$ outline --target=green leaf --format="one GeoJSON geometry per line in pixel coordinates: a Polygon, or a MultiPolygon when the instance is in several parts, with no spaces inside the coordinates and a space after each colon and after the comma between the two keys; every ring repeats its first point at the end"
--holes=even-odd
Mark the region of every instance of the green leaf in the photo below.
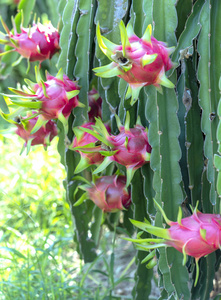
{"type": "Polygon", "coordinates": [[[5,251],[13,254],[23,259],[27,259],[22,253],[14,248],[6,247],[0,247],[0,251],[5,251]]]}
{"type": "Polygon", "coordinates": [[[81,156],[80,161],[76,167],[74,173],[76,173],[76,174],[81,172],[89,167],[90,165],[87,160],[86,158],[82,157],[81,156]]]}
{"type": "Polygon", "coordinates": [[[168,232],[168,230],[166,229],[161,228],[150,225],[146,223],[134,220],[131,220],[132,224],[142,230],[161,238],[170,239],[168,232]]]}
{"type": "Polygon", "coordinates": [[[93,174],[97,174],[105,170],[112,162],[112,161],[109,157],[108,155],[104,160],[93,172],[93,174]]]}
{"type": "Polygon", "coordinates": [[[44,125],[49,121],[42,118],[40,117],[42,116],[40,116],[37,121],[31,132],[31,134],[33,134],[37,132],[42,126],[46,126],[44,125]]]}

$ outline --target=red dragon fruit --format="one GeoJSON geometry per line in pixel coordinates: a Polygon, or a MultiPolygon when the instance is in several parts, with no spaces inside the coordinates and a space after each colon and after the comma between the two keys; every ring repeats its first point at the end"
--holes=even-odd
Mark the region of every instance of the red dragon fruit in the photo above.
{"type": "Polygon", "coordinates": [[[148,85],[153,85],[159,89],[161,85],[171,88],[174,87],[173,83],[169,81],[165,75],[165,72],[171,69],[173,64],[168,56],[174,51],[174,47],[170,48],[166,48],[165,43],[156,40],[152,35],[152,29],[151,25],[148,26],[142,38],[136,36],[130,23],[128,25],[126,29],[122,20],[119,25],[121,34],[121,45],[116,45],[101,35],[99,23],[97,26],[97,39],[99,46],[103,52],[112,62],[108,65],[99,67],[94,69],[97,76],[107,78],[115,76],[122,78],[130,84],[126,95],[126,99],[132,96],[131,105],[136,102],[141,88],[148,85]]]}
{"type": "Polygon", "coordinates": [[[129,168],[136,169],[140,167],[146,163],[150,158],[151,147],[148,142],[147,131],[143,126],[139,125],[135,125],[135,127],[128,129],[122,128],[117,136],[111,135],[108,140],[112,143],[113,147],[113,151],[117,151],[113,155],[108,158],[116,162],[129,168]]]}
{"type": "Polygon", "coordinates": [[[57,119],[61,113],[62,113],[65,118],[68,118],[73,108],[78,107],[76,106],[81,106],[78,99],[78,95],[80,88],[77,83],[69,79],[67,75],[58,76],[54,77],[48,74],[47,76],[47,80],[44,84],[40,82],[32,87],[35,94],[36,99],[42,102],[42,104],[39,111],[43,117],[47,120],[53,119],[57,119]]]}
{"type": "Polygon", "coordinates": [[[130,193],[126,187],[126,176],[111,175],[113,176],[105,176],[97,178],[94,183],[88,183],[83,186],[79,187],[87,192],[75,203],[75,206],[81,204],[84,200],[89,199],[93,201],[97,206],[105,212],[115,212],[121,210],[128,209],[131,203],[131,197],[130,193]]]}
{"type": "MultiPolygon", "coordinates": [[[[22,99],[20,100],[15,100],[11,99],[12,103],[22,107],[28,108],[31,110],[37,110],[41,117],[36,125],[35,130],[37,130],[39,126],[41,126],[49,120],[54,119],[59,119],[64,122],[69,116],[74,108],[78,106],[85,106],[79,102],[78,97],[80,87],[77,84],[77,83],[71,80],[60,70],[56,77],[47,74],[47,80],[44,82],[40,77],[38,69],[36,67],[36,78],[38,83],[34,84],[28,80],[25,82],[30,86],[26,87],[23,87],[23,90],[10,88],[9,89],[16,94],[22,99]]],[[[14,95],[8,95],[10,98],[14,95]]]]}
{"type": "Polygon", "coordinates": [[[150,160],[151,147],[148,141],[147,129],[142,126],[138,124],[133,128],[129,128],[130,119],[128,112],[125,121],[125,126],[121,125],[118,117],[116,115],[118,126],[120,133],[117,135],[109,134],[101,120],[97,119],[94,127],[94,131],[87,128],[80,128],[81,130],[93,135],[99,140],[101,145],[99,148],[92,145],[87,145],[89,146],[84,148],[79,147],[78,150],[83,150],[88,152],[99,151],[101,154],[106,156],[103,162],[94,172],[94,175],[104,170],[110,163],[114,161],[126,167],[127,171],[127,186],[129,185],[136,170],[142,166],[150,160]]]}
{"type": "MultiPolygon", "coordinates": [[[[91,165],[98,164],[102,163],[104,159],[103,155],[98,152],[102,150],[101,146],[94,146],[98,141],[99,143],[98,139],[89,133],[83,131],[77,127],[74,130],[75,136],[72,144],[70,148],[70,149],[75,150],[81,154],[81,157],[80,161],[75,170],[75,173],[78,173],[82,171],[91,165]],[[93,152],[89,152],[87,151],[89,146],[93,146],[93,152]],[[81,147],[87,146],[86,151],[87,152],[84,152],[83,148],[81,147]],[[76,150],[80,147],[82,151],[76,150]]],[[[89,122],[82,125],[81,128],[89,129],[92,130],[95,123],[91,122],[89,122]]],[[[106,125],[108,132],[110,132],[110,128],[106,125]]]]}
{"type": "Polygon", "coordinates": [[[99,118],[98,117],[102,118],[102,99],[99,95],[97,90],[94,87],[93,89],[89,91],[88,96],[88,101],[89,107],[90,109],[88,113],[89,121],[91,122],[95,122],[95,118],[99,118]]]}
{"type": "Polygon", "coordinates": [[[155,200],[156,204],[170,228],[166,229],[153,226],[146,222],[141,222],[134,220],[130,220],[135,226],[143,230],[161,238],[162,239],[148,239],[142,240],[141,238],[135,239],[128,239],[137,243],[143,249],[148,251],[154,248],[166,246],[172,246],[184,255],[183,265],[186,263],[187,255],[194,257],[196,262],[196,275],[195,284],[196,286],[199,274],[198,260],[202,257],[207,255],[221,248],[221,216],[218,214],[207,214],[199,212],[196,207],[191,216],[182,219],[182,211],[180,207],[177,222],[169,221],[163,210],[155,200]]]}
{"type": "MultiPolygon", "coordinates": [[[[31,132],[37,122],[37,121],[39,117],[37,116],[33,118],[29,119],[30,115],[27,115],[27,117],[22,118],[18,118],[20,119],[16,121],[19,123],[15,126],[17,126],[17,130],[14,132],[18,135],[23,139],[25,140],[24,148],[25,147],[32,146],[41,144],[46,148],[52,140],[57,134],[57,126],[55,122],[51,120],[49,121],[36,132],[32,135],[31,132]]],[[[33,112],[34,116],[35,112],[33,112]]]]}
{"type": "MultiPolygon", "coordinates": [[[[44,60],[49,59],[60,49],[59,44],[59,40],[60,36],[57,30],[53,27],[51,23],[44,25],[38,22],[37,24],[33,23],[33,26],[29,28],[25,28],[21,26],[21,33],[17,33],[15,25],[14,28],[14,34],[9,30],[7,26],[1,18],[1,21],[7,33],[4,39],[1,40],[0,43],[13,47],[14,49],[8,51],[17,51],[21,56],[26,58],[30,61],[40,61],[40,62],[44,60]]],[[[3,55],[4,53],[0,54],[3,55]]]]}

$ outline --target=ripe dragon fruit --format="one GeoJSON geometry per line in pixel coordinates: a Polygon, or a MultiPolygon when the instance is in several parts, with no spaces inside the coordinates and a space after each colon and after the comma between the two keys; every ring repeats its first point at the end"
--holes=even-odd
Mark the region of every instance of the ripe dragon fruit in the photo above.
{"type": "Polygon", "coordinates": [[[99,118],[98,117],[102,118],[102,106],[101,108],[102,103],[102,99],[99,95],[98,92],[94,87],[93,89],[89,91],[88,96],[88,101],[89,107],[90,109],[88,113],[89,121],[91,122],[95,122],[95,118],[99,118]]]}
{"type": "Polygon", "coordinates": [[[151,225],[147,222],[141,222],[134,220],[130,220],[135,226],[143,230],[161,238],[162,239],[146,239],[142,240],[141,238],[135,239],[126,239],[137,243],[139,249],[148,251],[155,248],[167,246],[173,247],[184,255],[183,264],[185,264],[187,259],[187,255],[194,257],[196,262],[196,272],[195,285],[197,284],[199,273],[199,269],[198,262],[200,258],[209,254],[221,248],[221,216],[218,214],[208,214],[199,212],[196,207],[191,216],[182,219],[182,211],[180,207],[177,222],[169,221],[163,210],[155,200],[155,203],[161,212],[166,222],[171,227],[167,229],[160,228],[151,225]]]}
{"type": "Polygon", "coordinates": [[[80,205],[84,200],[89,199],[94,202],[97,206],[105,212],[115,212],[121,210],[128,209],[131,203],[131,197],[130,193],[126,187],[126,177],[119,175],[114,175],[110,176],[106,176],[100,177],[95,180],[95,183],[91,183],[87,182],[87,184],[83,186],[82,185],[79,187],[87,192],[73,205],[75,206],[80,205]]]}
{"type": "Polygon", "coordinates": [[[18,96],[10,95],[6,95],[12,98],[11,96],[23,98],[20,100],[16,100],[10,99],[12,103],[21,107],[24,107],[25,109],[36,110],[41,116],[38,120],[34,129],[32,133],[40,128],[44,124],[49,120],[54,119],[58,119],[65,123],[71,112],[75,107],[85,106],[79,102],[78,97],[80,87],[77,84],[77,83],[71,80],[60,70],[56,77],[47,74],[47,80],[44,82],[41,78],[38,70],[36,66],[36,78],[38,83],[35,84],[28,80],[25,80],[29,87],[23,87],[23,90],[20,89],[8,88],[18,96]]]}
{"type": "Polygon", "coordinates": [[[93,126],[94,130],[88,128],[84,128],[80,127],[81,130],[90,134],[97,138],[100,142],[99,148],[95,145],[90,145],[83,147],[76,147],[75,150],[84,151],[89,153],[92,152],[97,152],[99,151],[102,155],[106,156],[104,160],[93,173],[96,174],[104,170],[113,161],[118,163],[126,167],[127,173],[127,186],[129,185],[136,170],[142,166],[150,160],[151,147],[148,141],[147,129],[142,126],[138,124],[133,128],[129,128],[130,119],[128,112],[125,121],[125,126],[121,125],[119,118],[116,116],[117,121],[119,130],[120,131],[118,135],[109,134],[101,120],[97,119],[96,120],[95,126],[93,126]]]}
{"type": "MultiPolygon", "coordinates": [[[[52,140],[57,134],[57,126],[55,122],[51,120],[49,121],[36,132],[32,135],[31,132],[37,122],[37,121],[39,117],[37,116],[33,118],[29,119],[30,115],[28,113],[27,117],[21,118],[17,118],[17,122],[19,123],[16,124],[17,130],[14,132],[18,135],[23,139],[25,140],[24,147],[24,148],[27,147],[29,152],[29,150],[30,146],[39,145],[41,144],[46,148],[52,140]]],[[[35,115],[35,112],[33,112],[33,115],[35,115]]]]}
{"type": "MultiPolygon", "coordinates": [[[[94,147],[94,143],[95,145],[97,141],[98,143],[98,139],[89,133],[85,132],[78,128],[80,127],[75,127],[74,130],[75,136],[72,144],[70,147],[71,150],[76,149],[79,147],[82,148],[82,146],[87,146],[92,144],[93,150],[93,152],[86,152],[77,150],[75,150],[81,154],[81,158],[80,161],[75,170],[75,173],[78,173],[82,171],[91,165],[97,164],[101,164],[104,160],[104,156],[98,152],[102,150],[101,147],[102,146],[98,146],[94,147]]],[[[89,122],[82,125],[81,128],[84,128],[92,130],[95,123],[91,122],[89,122]]],[[[110,132],[110,128],[106,125],[108,132],[110,132]]]]}
{"type": "Polygon", "coordinates": [[[12,51],[17,51],[21,56],[26,58],[30,61],[39,61],[41,62],[52,57],[55,53],[59,51],[60,47],[59,46],[59,40],[60,36],[57,30],[53,27],[51,23],[44,25],[38,22],[37,24],[33,23],[33,26],[29,28],[25,28],[21,26],[21,33],[18,33],[14,24],[14,34],[12,33],[2,19],[1,20],[2,24],[6,31],[8,35],[4,35],[4,39],[0,39],[0,43],[13,47],[14,49],[0,54],[2,55],[12,51]]]}
{"type": "Polygon", "coordinates": [[[132,96],[131,101],[132,106],[138,98],[139,92],[143,86],[152,85],[161,90],[160,85],[170,88],[174,87],[173,83],[168,80],[165,74],[165,72],[169,70],[174,66],[169,57],[169,55],[174,51],[174,47],[170,48],[166,48],[165,43],[156,40],[152,35],[152,28],[149,24],[142,38],[136,36],[130,23],[129,23],[125,29],[125,26],[122,20],[119,25],[121,36],[121,45],[116,45],[101,35],[99,23],[97,26],[97,40],[100,48],[103,52],[112,62],[108,65],[99,67],[94,69],[97,76],[107,78],[117,76],[123,79],[130,84],[126,95],[126,99],[132,96]]]}

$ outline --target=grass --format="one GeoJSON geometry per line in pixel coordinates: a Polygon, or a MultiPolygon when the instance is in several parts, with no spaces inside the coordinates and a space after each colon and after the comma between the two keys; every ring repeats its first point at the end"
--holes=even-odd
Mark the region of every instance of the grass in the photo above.
{"type": "Polygon", "coordinates": [[[41,146],[33,147],[28,156],[19,154],[22,147],[22,139],[12,134],[10,139],[0,138],[0,144],[2,155],[0,163],[0,202],[1,206],[0,215],[0,300],[43,299],[65,300],[74,299],[100,300],[109,299],[125,299],[121,297],[113,297],[113,291],[123,280],[129,280],[126,274],[133,261],[133,258],[121,273],[116,276],[115,267],[114,242],[110,242],[113,237],[110,233],[106,233],[101,246],[101,253],[93,264],[85,264],[79,259],[73,239],[73,227],[69,205],[65,200],[65,193],[62,182],[65,178],[65,171],[59,160],[59,155],[56,149],[56,138],[46,153],[41,146]],[[109,248],[113,249],[108,252],[109,248]]]}
{"type": "Polygon", "coordinates": [[[65,201],[65,193],[62,183],[65,177],[65,173],[59,161],[59,157],[56,150],[55,141],[46,153],[41,146],[35,147],[28,156],[24,155],[19,155],[22,144],[22,142],[18,137],[13,135],[13,139],[1,139],[0,144],[2,151],[2,159],[0,163],[0,190],[1,194],[0,229],[0,251],[1,255],[0,264],[0,299],[68,299],[68,295],[72,293],[72,289],[73,282],[71,274],[77,267],[77,266],[71,271],[69,267],[69,258],[73,253],[77,256],[72,239],[73,231],[69,206],[65,201]]]}

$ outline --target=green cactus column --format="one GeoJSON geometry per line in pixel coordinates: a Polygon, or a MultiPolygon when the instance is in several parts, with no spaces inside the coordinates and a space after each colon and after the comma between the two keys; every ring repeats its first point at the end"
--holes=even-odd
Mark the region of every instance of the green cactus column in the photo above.
{"type": "MultiPolygon", "coordinates": [[[[144,217],[160,228],[164,226],[161,214],[154,203],[153,198],[162,206],[169,219],[175,221],[181,204],[186,215],[190,214],[190,205],[195,206],[199,200],[199,209],[205,213],[220,212],[220,151],[218,147],[220,140],[220,113],[218,106],[220,97],[219,82],[221,66],[220,39],[221,2],[206,0],[189,1],[177,0],[144,0],[140,1],[132,0],[107,0],[69,1],[61,0],[59,4],[61,35],[61,51],[58,63],[69,77],[77,79],[81,88],[79,96],[81,103],[85,104],[85,108],[76,108],[69,120],[68,138],[64,136],[61,125],[59,148],[62,159],[67,171],[66,189],[76,228],[75,239],[85,261],[92,261],[96,256],[95,251],[99,238],[103,213],[88,201],[77,207],[72,207],[82,192],[75,193],[78,184],[74,179],[74,170],[79,161],[79,154],[67,149],[74,136],[73,127],[81,125],[88,120],[88,92],[94,85],[103,99],[102,112],[103,123],[110,121],[112,132],[117,133],[117,125],[113,114],[118,115],[123,125],[125,121],[126,112],[130,112],[130,127],[134,126],[139,118],[143,126],[148,127],[148,138],[152,149],[150,162],[135,172],[131,185],[133,206],[120,219],[118,214],[113,214],[107,217],[105,223],[110,230],[117,221],[128,232],[133,233],[134,229],[127,218],[143,221],[144,217]],[[167,43],[168,47],[175,47],[172,59],[177,65],[165,75],[176,86],[174,87],[164,78],[164,86],[161,92],[151,85],[132,93],[132,101],[126,99],[129,94],[127,82],[123,78],[116,77],[97,78],[92,70],[101,66],[106,73],[106,66],[113,57],[106,57],[103,52],[110,53],[104,48],[113,47],[112,43],[119,45],[122,40],[126,48],[128,44],[127,39],[122,38],[124,30],[121,19],[126,26],[129,22],[136,35],[141,38],[145,34],[148,24],[153,24],[153,35],[157,40],[167,43]],[[96,31],[99,22],[101,38],[100,44],[104,43],[102,52],[97,42],[96,31]]],[[[190,257],[184,266],[182,254],[173,248],[167,249],[157,249],[155,253],[158,264],[159,282],[161,293],[160,299],[207,299],[212,289],[215,267],[219,265],[218,254],[213,253],[199,261],[199,283],[194,287],[196,272],[195,263],[190,257]]],[[[137,268],[133,298],[137,300],[150,297],[153,272],[141,263],[146,255],[144,251],[138,251],[136,260],[137,268]]],[[[90,179],[92,168],[80,174],[90,179]]],[[[102,174],[111,174],[115,167],[109,166],[102,174]]],[[[119,75],[121,70],[115,69],[115,75],[119,75]]],[[[118,166],[120,171],[125,172],[124,168],[118,166]]],[[[125,65],[122,70],[126,71],[125,65]]]]}

